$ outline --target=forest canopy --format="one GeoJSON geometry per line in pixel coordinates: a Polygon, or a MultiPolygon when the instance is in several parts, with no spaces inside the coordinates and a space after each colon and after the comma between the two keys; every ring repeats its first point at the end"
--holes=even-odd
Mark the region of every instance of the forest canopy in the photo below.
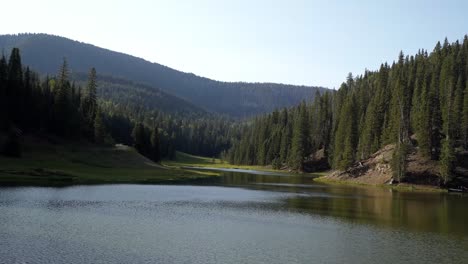
{"type": "Polygon", "coordinates": [[[397,60],[390,65],[384,62],[378,71],[367,71],[361,75],[355,76],[349,75],[338,91],[317,94],[314,101],[310,103],[303,102],[299,106],[278,111],[256,118],[252,125],[243,130],[240,137],[226,155],[232,164],[245,164],[272,165],[276,168],[285,166],[297,170],[305,170],[304,166],[320,152],[325,159],[326,166],[343,171],[356,162],[364,159],[388,144],[396,144],[392,165],[395,179],[401,180],[405,177],[406,159],[409,151],[416,150],[424,156],[440,163],[440,172],[443,184],[449,183],[454,173],[455,153],[468,149],[468,39],[466,35],[462,42],[449,43],[447,39],[442,43],[437,43],[432,53],[422,49],[415,55],[410,56],[400,53],[397,60]]]}

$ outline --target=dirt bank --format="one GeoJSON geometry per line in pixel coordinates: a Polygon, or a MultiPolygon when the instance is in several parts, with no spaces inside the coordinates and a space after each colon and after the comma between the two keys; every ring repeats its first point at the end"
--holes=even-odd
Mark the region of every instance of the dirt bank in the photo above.
{"type": "MultiPolygon", "coordinates": [[[[393,144],[386,146],[375,153],[367,159],[357,162],[345,171],[333,171],[323,177],[323,181],[336,181],[360,184],[375,185],[380,185],[394,183],[392,175],[392,170],[390,164],[395,147],[393,144]]],[[[438,187],[442,185],[440,174],[440,169],[438,161],[432,160],[419,154],[417,148],[413,148],[407,157],[407,171],[405,177],[399,185],[415,185],[429,187],[438,187]]],[[[457,160],[452,182],[450,184],[451,187],[468,186],[468,152],[457,152],[457,160]]]]}
{"type": "Polygon", "coordinates": [[[356,163],[351,167],[345,171],[334,171],[324,177],[325,179],[335,181],[344,181],[353,183],[374,185],[378,185],[385,184],[390,182],[392,178],[392,171],[390,165],[391,160],[394,148],[394,145],[387,145],[367,159],[356,163]]]}

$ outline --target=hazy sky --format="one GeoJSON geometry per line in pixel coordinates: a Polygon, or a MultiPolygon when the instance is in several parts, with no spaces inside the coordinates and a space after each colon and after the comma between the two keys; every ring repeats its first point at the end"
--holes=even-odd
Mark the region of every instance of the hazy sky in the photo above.
{"type": "Polygon", "coordinates": [[[468,31],[468,1],[422,1],[399,0],[385,1],[365,0],[360,1],[270,0],[189,0],[145,1],[51,0],[31,1],[15,0],[1,2],[2,9],[0,17],[0,34],[30,32],[55,34],[144,58],[180,70],[223,81],[276,82],[334,87],[338,87],[348,73],[361,74],[366,69],[377,69],[382,62],[395,60],[400,50],[407,54],[414,54],[420,48],[432,50],[436,42],[447,37],[451,41],[462,38],[468,31]]]}

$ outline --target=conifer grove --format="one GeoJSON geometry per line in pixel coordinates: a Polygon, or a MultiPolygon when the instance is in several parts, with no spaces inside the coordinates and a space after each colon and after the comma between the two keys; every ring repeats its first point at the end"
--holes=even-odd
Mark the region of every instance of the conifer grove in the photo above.
{"type": "Polygon", "coordinates": [[[432,53],[422,49],[415,56],[406,56],[401,52],[397,60],[390,65],[386,63],[381,65],[378,71],[368,71],[354,78],[350,73],[347,79],[336,92],[326,92],[316,96],[314,101],[259,117],[244,128],[239,138],[225,155],[230,162],[236,164],[246,164],[271,165],[277,168],[285,166],[298,170],[304,169],[315,170],[313,160],[319,154],[325,161],[325,166],[342,170],[361,160],[366,158],[386,145],[395,144],[395,149],[391,166],[396,180],[403,180],[405,176],[406,160],[409,151],[418,151],[425,157],[439,162],[442,185],[448,183],[453,175],[456,154],[467,150],[468,144],[468,37],[464,36],[462,43],[458,41],[450,44],[446,39],[443,44],[437,43],[432,53]]]}

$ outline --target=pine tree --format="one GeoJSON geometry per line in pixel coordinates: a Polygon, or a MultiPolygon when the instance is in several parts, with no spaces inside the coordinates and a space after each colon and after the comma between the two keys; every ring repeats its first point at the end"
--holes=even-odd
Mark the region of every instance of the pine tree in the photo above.
{"type": "Polygon", "coordinates": [[[431,101],[429,87],[428,83],[429,81],[429,73],[427,73],[422,81],[421,93],[419,101],[419,107],[416,111],[415,116],[416,121],[416,126],[415,131],[417,135],[417,139],[420,153],[425,157],[431,157],[431,128],[431,101]]]}
{"type": "Polygon", "coordinates": [[[442,120],[439,99],[439,90],[437,85],[438,79],[438,73],[437,68],[433,74],[431,82],[429,96],[429,115],[431,118],[430,124],[431,142],[430,146],[431,152],[431,158],[434,160],[438,160],[440,155],[440,146],[442,126],[442,120]]]}
{"type": "Polygon", "coordinates": [[[146,140],[145,137],[146,137],[145,133],[145,129],[142,123],[137,123],[134,128],[132,133],[134,141],[134,146],[137,151],[141,154],[146,155],[146,153],[145,149],[147,148],[146,144],[146,140]]]}
{"type": "Polygon", "coordinates": [[[63,136],[68,135],[69,131],[69,127],[70,101],[71,93],[70,89],[69,74],[68,65],[66,59],[64,59],[55,83],[55,91],[54,89],[55,96],[54,123],[55,127],[55,131],[58,135],[63,136]]]}
{"type": "Polygon", "coordinates": [[[280,155],[279,160],[280,158],[281,163],[285,163],[288,161],[288,157],[291,143],[291,130],[288,124],[283,128],[283,130],[281,139],[280,150],[280,155]]]}
{"type": "Polygon", "coordinates": [[[32,73],[28,66],[24,72],[23,83],[23,91],[22,91],[20,103],[18,107],[22,110],[20,114],[20,121],[19,123],[21,128],[25,131],[29,129],[33,121],[31,118],[33,111],[32,112],[33,103],[32,99],[33,87],[32,73]]]}
{"type": "Polygon", "coordinates": [[[320,144],[319,149],[323,147],[324,153],[324,158],[328,159],[331,141],[331,133],[333,121],[333,117],[331,109],[331,96],[329,92],[326,92],[321,98],[320,103],[320,107],[319,116],[321,117],[320,128],[320,144]]]}
{"type": "Polygon", "coordinates": [[[303,169],[303,162],[307,152],[308,142],[308,137],[307,122],[308,120],[306,111],[306,106],[304,102],[299,106],[297,115],[294,121],[293,132],[293,136],[291,142],[291,150],[289,158],[289,164],[292,169],[302,171],[303,169]]]}
{"type": "MultiPolygon", "coordinates": [[[[443,61],[439,79],[440,84],[439,85],[439,100],[442,119],[442,124],[447,124],[448,122],[447,118],[450,116],[448,112],[452,109],[448,106],[451,105],[454,93],[453,94],[455,84],[453,76],[453,56],[447,56],[443,61]]],[[[444,47],[448,47],[448,44],[444,43],[444,47]]]]}
{"type": "Polygon", "coordinates": [[[440,171],[443,182],[444,186],[445,185],[451,181],[454,167],[455,155],[453,144],[453,141],[451,137],[447,137],[443,140],[441,154],[440,167],[440,171]]]}
{"type": "Polygon", "coordinates": [[[158,127],[155,127],[152,132],[151,135],[151,159],[155,162],[159,162],[161,159],[161,155],[159,129],[158,127]]]}
{"type": "Polygon", "coordinates": [[[85,134],[92,138],[92,136],[94,129],[94,122],[96,117],[98,105],[97,107],[97,90],[96,71],[94,67],[90,71],[88,78],[88,83],[85,91],[83,100],[81,102],[81,113],[85,123],[84,130],[83,128],[85,134]]]}
{"type": "Polygon", "coordinates": [[[257,154],[257,161],[259,165],[265,165],[266,163],[266,157],[268,149],[268,143],[267,139],[269,127],[268,126],[268,120],[263,120],[263,122],[259,122],[258,128],[258,133],[256,133],[258,136],[257,141],[258,139],[258,148],[256,152],[257,154]]]}
{"type": "Polygon", "coordinates": [[[442,61],[442,53],[441,46],[440,42],[438,42],[432,54],[430,59],[432,64],[432,70],[430,86],[429,97],[429,108],[431,120],[430,123],[431,142],[430,146],[431,152],[431,158],[434,160],[438,160],[440,157],[440,144],[442,136],[442,118],[440,98],[440,91],[439,87],[440,83],[440,77],[442,61]]]}
{"type": "Polygon", "coordinates": [[[304,155],[305,151],[303,142],[304,142],[303,134],[301,130],[301,122],[300,117],[297,117],[294,123],[293,132],[292,142],[291,147],[291,152],[289,158],[289,166],[294,170],[301,170],[303,169],[303,165],[304,155]]]}
{"type": "Polygon", "coordinates": [[[343,170],[350,166],[355,161],[355,157],[357,140],[357,135],[356,112],[354,95],[350,95],[341,110],[340,117],[340,121],[336,133],[334,142],[335,142],[334,148],[335,152],[333,158],[333,167],[339,169],[343,170]]]}
{"type": "Polygon", "coordinates": [[[461,125],[463,143],[465,151],[466,150],[468,150],[468,81],[464,92],[463,107],[463,113],[461,125]]]}
{"type": "Polygon", "coordinates": [[[392,160],[392,169],[394,174],[394,178],[399,182],[403,180],[406,174],[407,160],[406,161],[409,150],[410,144],[409,132],[410,134],[410,108],[411,96],[407,87],[408,82],[402,59],[403,54],[400,52],[400,59],[396,70],[398,75],[395,84],[395,92],[394,97],[396,100],[394,122],[397,135],[397,141],[392,160]]]}
{"type": "Polygon", "coordinates": [[[440,171],[444,186],[451,180],[453,172],[454,167],[455,155],[453,137],[454,134],[453,129],[454,122],[453,113],[452,97],[453,95],[453,87],[448,85],[445,98],[447,102],[443,105],[446,109],[445,114],[443,130],[445,135],[442,145],[440,163],[440,171]]]}
{"type": "Polygon", "coordinates": [[[366,112],[364,124],[360,137],[358,146],[359,152],[359,158],[362,159],[366,158],[376,150],[374,149],[380,145],[378,139],[380,135],[380,128],[378,106],[379,108],[379,96],[375,96],[371,102],[366,112]]]}
{"type": "Polygon", "coordinates": [[[407,156],[409,152],[409,144],[406,142],[397,142],[392,157],[391,165],[393,174],[393,178],[398,182],[400,182],[404,179],[406,175],[407,165],[407,156]]]}
{"type": "Polygon", "coordinates": [[[462,130],[463,108],[463,97],[464,90],[462,84],[462,76],[460,75],[457,82],[453,104],[452,114],[453,116],[453,129],[454,135],[453,135],[455,139],[461,139],[462,137],[462,130]]]}
{"type": "Polygon", "coordinates": [[[177,139],[175,133],[172,133],[169,143],[168,154],[169,159],[174,160],[176,156],[176,149],[174,143],[176,140],[177,139]]]}
{"type": "Polygon", "coordinates": [[[19,125],[19,124],[23,110],[21,107],[23,104],[22,98],[23,92],[23,72],[21,60],[20,53],[19,49],[13,48],[9,59],[8,68],[7,87],[6,91],[7,105],[7,116],[10,122],[14,124],[19,125]]]}
{"type": "Polygon", "coordinates": [[[3,54],[0,60],[0,130],[4,130],[7,129],[7,122],[8,112],[7,103],[8,105],[7,98],[7,83],[8,67],[5,56],[3,54]]]}
{"type": "Polygon", "coordinates": [[[106,132],[105,124],[104,124],[101,112],[97,108],[93,125],[94,131],[94,142],[101,144],[105,143],[106,135],[107,135],[106,132]]]}
{"type": "Polygon", "coordinates": [[[86,96],[90,103],[90,107],[89,111],[96,111],[97,107],[97,77],[96,70],[93,66],[90,71],[88,79],[88,83],[87,87],[86,96]]]}

